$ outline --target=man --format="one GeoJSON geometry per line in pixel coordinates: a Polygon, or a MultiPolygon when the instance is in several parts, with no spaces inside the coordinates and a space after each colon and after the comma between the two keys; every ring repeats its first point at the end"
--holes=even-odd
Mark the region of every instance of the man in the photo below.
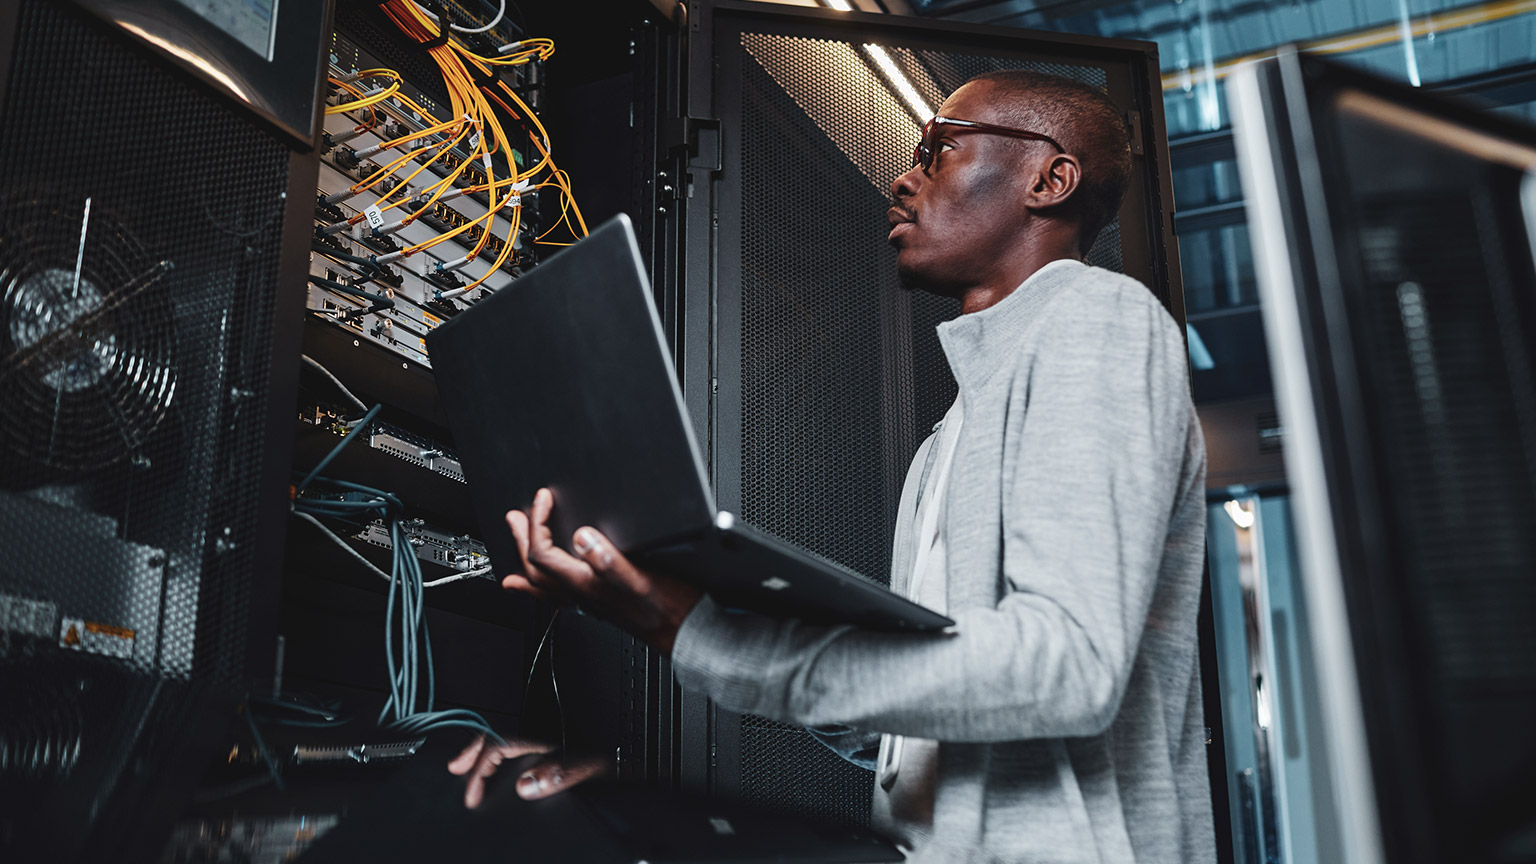
{"type": "MultiPolygon", "coordinates": [[[[1204,448],[1188,391],[1185,347],[1178,327],[1143,285],[1080,261],[1101,229],[1114,218],[1131,173],[1128,133],[1113,104],[1091,87],[1051,76],[1008,71],[975,78],[953,94],[926,128],[911,169],[892,184],[891,240],[904,286],[959,298],[964,314],[938,329],[961,395],[912,463],[900,505],[891,585],[956,619],[944,634],[892,634],[725,612],[684,581],[637,569],[593,528],[576,531],[573,557],[554,546],[547,525],[552,496],[541,490],[530,511],[507,514],[526,569],[505,579],[506,588],[580,605],[622,626],[672,658],[677,678],[732,710],[809,726],[846,757],[877,768],[875,823],[920,859],[1050,862],[1193,862],[1214,860],[1195,634],[1204,536],[1204,448]]],[[[477,777],[487,773],[470,754],[456,767],[477,777]]]]}

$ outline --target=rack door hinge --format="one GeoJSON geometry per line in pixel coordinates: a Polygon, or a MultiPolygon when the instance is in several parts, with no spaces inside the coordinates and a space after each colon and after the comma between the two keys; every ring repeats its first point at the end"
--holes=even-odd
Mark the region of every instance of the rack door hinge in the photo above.
{"type": "Polygon", "coordinates": [[[685,149],[689,160],[689,167],[705,169],[714,172],[720,172],[722,165],[721,134],[721,122],[715,118],[701,118],[688,116],[671,120],[665,129],[662,142],[666,152],[670,154],[685,149]]]}
{"type": "Polygon", "coordinates": [[[1131,153],[1135,156],[1144,155],[1143,133],[1141,113],[1137,111],[1127,111],[1126,120],[1130,138],[1129,142],[1131,153]]]}

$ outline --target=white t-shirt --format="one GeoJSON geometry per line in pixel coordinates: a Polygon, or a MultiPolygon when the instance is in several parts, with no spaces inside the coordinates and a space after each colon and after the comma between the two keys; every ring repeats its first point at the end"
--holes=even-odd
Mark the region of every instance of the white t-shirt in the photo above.
{"type": "MultiPolygon", "coordinates": [[[[907,847],[916,846],[931,834],[938,751],[938,741],[885,734],[882,738],[871,819],[876,829],[907,847]]],[[[946,550],[942,517],[950,467],[963,418],[959,396],[944,417],[935,446],[937,455],[922,492],[914,523],[918,526],[907,596],[925,607],[942,614],[946,613],[946,550]]]]}

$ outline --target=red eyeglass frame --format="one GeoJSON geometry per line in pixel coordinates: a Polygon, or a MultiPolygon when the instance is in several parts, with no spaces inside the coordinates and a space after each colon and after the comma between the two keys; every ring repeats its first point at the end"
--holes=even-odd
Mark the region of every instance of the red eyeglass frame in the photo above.
{"type": "Polygon", "coordinates": [[[937,137],[941,128],[947,126],[988,134],[996,134],[1028,140],[1039,140],[1050,144],[1060,153],[1066,153],[1065,148],[1053,138],[1044,134],[1020,129],[979,122],[939,116],[935,116],[924,124],[921,137],[913,153],[912,167],[921,166],[926,175],[929,171],[937,154],[937,137]]]}

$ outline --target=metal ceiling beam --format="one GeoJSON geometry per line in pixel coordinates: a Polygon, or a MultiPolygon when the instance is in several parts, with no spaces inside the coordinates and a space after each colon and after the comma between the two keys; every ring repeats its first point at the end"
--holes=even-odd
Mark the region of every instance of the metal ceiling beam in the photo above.
{"type": "MultiPolygon", "coordinates": [[[[1428,14],[1412,19],[1408,28],[1416,39],[1432,33],[1442,34],[1478,25],[1536,12],[1536,0],[1498,0],[1428,14]]],[[[1303,52],[1321,54],[1348,53],[1402,41],[1404,27],[1398,22],[1391,23],[1301,43],[1296,46],[1303,52]]],[[[1200,85],[1208,81],[1208,72],[1202,68],[1193,68],[1163,74],[1164,90],[1200,85]]],[[[1223,79],[1240,65],[1273,56],[1278,45],[1268,49],[1214,63],[1213,74],[1217,80],[1223,79]]]]}

